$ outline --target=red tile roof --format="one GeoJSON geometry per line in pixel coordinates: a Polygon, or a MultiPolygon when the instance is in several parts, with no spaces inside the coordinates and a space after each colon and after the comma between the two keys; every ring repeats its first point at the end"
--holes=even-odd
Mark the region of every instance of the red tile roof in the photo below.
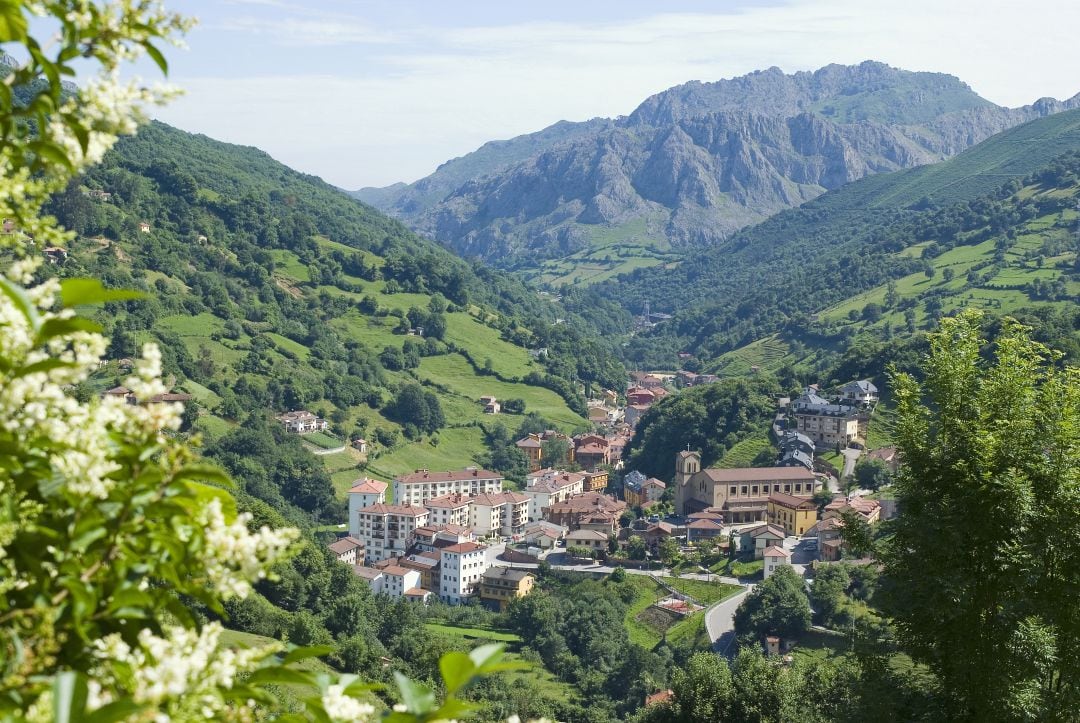
{"type": "Polygon", "coordinates": [[[480,469],[448,471],[441,472],[419,471],[397,477],[396,481],[405,484],[415,484],[460,481],[475,479],[502,479],[502,475],[496,472],[480,469]]]}
{"type": "Polygon", "coordinates": [[[380,503],[376,503],[360,509],[360,513],[377,514],[389,514],[416,517],[428,515],[429,513],[427,509],[421,506],[407,505],[395,505],[380,503]]]}
{"type": "Polygon", "coordinates": [[[384,482],[367,478],[356,480],[348,493],[365,494],[384,494],[388,485],[384,482]]]}
{"type": "Polygon", "coordinates": [[[775,545],[767,548],[763,553],[765,557],[782,557],[787,558],[791,556],[791,553],[775,545]]]}
{"type": "Polygon", "coordinates": [[[456,553],[460,554],[474,552],[478,550],[484,550],[483,546],[473,542],[465,542],[445,547],[440,551],[445,552],[456,553]]]}

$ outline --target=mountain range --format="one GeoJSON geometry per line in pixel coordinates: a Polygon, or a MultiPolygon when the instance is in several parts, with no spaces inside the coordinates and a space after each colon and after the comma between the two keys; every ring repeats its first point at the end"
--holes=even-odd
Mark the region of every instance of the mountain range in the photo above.
{"type": "Polygon", "coordinates": [[[860,178],[941,161],[1007,128],[1080,105],[1080,95],[1065,101],[1042,99],[1021,108],[1004,108],[984,99],[959,79],[946,74],[906,71],[869,61],[853,66],[830,65],[816,71],[786,74],[776,67],[728,80],[686,83],[649,97],[628,116],[575,123],[561,122],[535,133],[489,143],[470,154],[444,163],[433,174],[414,183],[358,190],[352,195],[383,210],[462,255],[523,272],[527,276],[552,283],[595,282],[632,269],[677,261],[689,249],[716,244],[741,229],[860,178]]]}

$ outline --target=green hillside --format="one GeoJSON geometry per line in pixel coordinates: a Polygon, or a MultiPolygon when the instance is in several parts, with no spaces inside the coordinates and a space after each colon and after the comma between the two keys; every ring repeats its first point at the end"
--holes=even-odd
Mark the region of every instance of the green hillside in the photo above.
{"type": "MultiPolygon", "coordinates": [[[[485,462],[487,432],[497,422],[515,430],[529,412],[568,432],[586,427],[582,385],[621,386],[623,369],[576,317],[507,276],[465,262],[316,179],[288,170],[263,153],[153,124],[120,143],[114,153],[53,202],[51,212],[79,234],[64,262],[50,267],[57,275],[101,277],[106,285],[145,290],[146,300],[112,307],[100,316],[113,340],[110,358],[133,357],[146,340],[160,341],[177,390],[193,394],[200,414],[188,420],[214,445],[240,428],[274,428],[273,414],[304,407],[333,422],[329,432],[304,438],[339,495],[361,474],[384,478],[420,467],[450,468],[485,462]],[[479,398],[487,394],[524,403],[520,414],[484,415],[479,398]],[[357,436],[369,440],[368,459],[346,445],[357,436]],[[549,352],[534,359],[528,349],[541,347],[549,352]]],[[[125,372],[116,363],[103,368],[89,394],[120,383],[125,372]]]]}

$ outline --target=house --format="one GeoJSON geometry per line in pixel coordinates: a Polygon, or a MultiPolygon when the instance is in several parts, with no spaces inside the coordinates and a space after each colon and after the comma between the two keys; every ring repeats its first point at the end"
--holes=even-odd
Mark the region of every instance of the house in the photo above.
{"type": "Polygon", "coordinates": [[[764,567],[764,578],[768,578],[782,565],[789,565],[790,553],[778,546],[773,545],[763,551],[764,567]]]}
{"type": "Polygon", "coordinates": [[[637,387],[627,390],[627,405],[643,405],[647,407],[652,405],[657,400],[657,396],[652,390],[637,387]]]}
{"type": "Polygon", "coordinates": [[[500,612],[505,611],[511,600],[524,597],[530,593],[533,588],[535,581],[535,577],[526,571],[499,566],[490,568],[482,574],[480,588],[480,594],[481,602],[486,606],[500,612]]]}
{"type": "Polygon", "coordinates": [[[409,505],[391,505],[383,503],[377,503],[358,510],[358,538],[364,544],[367,562],[372,563],[403,555],[413,543],[413,534],[416,528],[424,526],[427,522],[429,514],[428,510],[422,507],[409,505]]]}
{"type": "Polygon", "coordinates": [[[498,473],[476,468],[467,468],[459,471],[433,472],[423,469],[396,478],[393,484],[393,500],[397,504],[423,505],[427,500],[449,494],[475,495],[487,493],[497,493],[502,491],[503,477],[498,473]]]}
{"type": "Polygon", "coordinates": [[[896,447],[891,446],[876,449],[869,452],[865,455],[864,459],[881,461],[886,465],[890,472],[894,474],[898,471],[900,462],[896,447]]]}
{"type": "Polygon", "coordinates": [[[398,565],[391,565],[382,569],[383,577],[382,592],[394,599],[402,598],[406,591],[420,587],[421,575],[419,571],[411,569],[398,565]]]}
{"type": "Polygon", "coordinates": [[[650,550],[655,554],[663,540],[671,538],[675,536],[675,527],[669,523],[663,522],[649,524],[642,533],[642,536],[650,550]]]}
{"type": "Polygon", "coordinates": [[[629,374],[633,383],[640,387],[648,389],[662,388],[664,384],[664,380],[658,376],[646,372],[634,371],[629,374]]]}
{"type": "Polygon", "coordinates": [[[593,492],[581,494],[551,505],[544,511],[544,518],[548,521],[566,527],[571,530],[576,530],[581,528],[583,522],[589,524],[591,519],[596,517],[597,513],[604,513],[616,520],[627,507],[626,502],[598,493],[593,492]]]}
{"type": "Polygon", "coordinates": [[[624,478],[624,498],[630,506],[639,506],[648,502],[658,501],[663,495],[667,485],[663,482],[655,478],[646,478],[639,472],[632,472],[624,478]]]}
{"type": "Polygon", "coordinates": [[[846,498],[841,495],[825,506],[823,518],[827,519],[841,516],[844,511],[853,511],[861,515],[868,524],[874,524],[881,520],[881,503],[877,500],[873,500],[863,497],[854,496],[846,498]]]}
{"type": "Polygon", "coordinates": [[[351,446],[356,450],[362,454],[366,454],[368,450],[367,445],[367,441],[362,438],[356,438],[351,442],[351,446]]]}
{"type": "Polygon", "coordinates": [[[304,434],[317,431],[325,431],[328,427],[328,422],[307,410],[300,410],[283,413],[278,415],[274,418],[283,424],[287,432],[297,434],[304,434]]]}
{"type": "Polygon", "coordinates": [[[567,449],[565,462],[570,463],[574,461],[573,451],[574,447],[573,440],[567,435],[555,430],[546,430],[541,433],[533,433],[515,442],[515,446],[523,452],[530,461],[530,471],[540,470],[544,443],[551,441],[561,441],[566,443],[567,449]]]}
{"type": "Polygon", "coordinates": [[[831,517],[820,521],[806,532],[806,536],[813,536],[817,538],[818,544],[818,556],[823,561],[834,562],[839,560],[842,555],[842,534],[843,520],[838,517],[831,517]]]}
{"type": "Polygon", "coordinates": [[[676,455],[675,494],[674,498],[676,514],[688,515],[708,508],[716,508],[729,524],[734,524],[766,520],[769,494],[782,493],[810,499],[821,484],[820,479],[802,466],[728,469],[701,469],[700,453],[696,451],[681,451],[676,455]]]}
{"type": "Polygon", "coordinates": [[[863,406],[868,406],[877,402],[879,398],[878,388],[868,380],[858,380],[843,385],[840,390],[841,399],[850,403],[863,406]]]}
{"type": "Polygon", "coordinates": [[[420,588],[429,591],[438,587],[438,569],[440,562],[438,555],[415,553],[398,559],[398,566],[414,570],[420,573],[420,588]]]}
{"type": "Polygon", "coordinates": [[[782,455],[785,451],[798,451],[804,453],[812,458],[816,451],[816,446],[810,437],[795,430],[788,429],[781,434],[779,440],[779,446],[782,455]]]}
{"type": "Polygon", "coordinates": [[[802,535],[817,522],[817,505],[811,499],[775,492],[769,495],[767,506],[767,516],[770,523],[782,527],[787,535],[802,535]]]}
{"type": "Polygon", "coordinates": [[[138,224],[139,231],[143,233],[149,233],[151,230],[151,225],[147,222],[143,221],[138,224]]]}
{"type": "Polygon", "coordinates": [[[469,527],[453,525],[424,525],[415,529],[413,533],[413,544],[410,549],[411,552],[422,553],[437,553],[443,548],[466,542],[472,542],[476,540],[476,536],[469,527]]]}
{"type": "Polygon", "coordinates": [[[574,495],[578,495],[584,492],[585,473],[570,473],[546,469],[531,473],[527,477],[527,484],[524,494],[529,497],[529,521],[535,521],[543,519],[545,509],[556,503],[565,501],[574,495]]]}
{"type": "Polygon", "coordinates": [[[501,410],[501,406],[497,401],[497,397],[489,395],[480,396],[480,403],[484,408],[484,414],[499,414],[501,410]]]}
{"type": "Polygon", "coordinates": [[[754,527],[742,529],[736,539],[739,553],[745,553],[752,552],[755,559],[762,559],[764,551],[769,547],[781,545],[786,536],[785,531],[776,525],[765,523],[754,527]]]}
{"type": "Polygon", "coordinates": [[[358,565],[353,568],[354,574],[367,584],[373,594],[378,594],[382,592],[384,577],[383,571],[372,567],[358,565]]]}
{"type": "Polygon", "coordinates": [[[814,461],[813,457],[798,449],[788,449],[782,451],[777,462],[777,467],[801,467],[810,471],[814,471],[814,461]]]}
{"type": "Polygon", "coordinates": [[[422,604],[426,604],[434,597],[434,593],[429,590],[422,588],[412,588],[405,591],[404,595],[404,599],[408,601],[422,604]]]}
{"type": "Polygon", "coordinates": [[[426,501],[424,505],[430,513],[428,521],[429,525],[455,525],[465,527],[470,527],[470,516],[473,498],[471,496],[458,493],[452,493],[426,501]]]}
{"type": "Polygon", "coordinates": [[[43,253],[48,261],[53,264],[60,264],[67,260],[68,256],[67,250],[63,248],[54,246],[48,246],[43,249],[43,253]]]}
{"type": "Polygon", "coordinates": [[[535,522],[531,522],[524,528],[523,537],[526,544],[545,550],[553,549],[557,544],[569,531],[564,527],[540,520],[535,522]]]}
{"type": "Polygon", "coordinates": [[[583,482],[583,492],[601,492],[608,486],[609,480],[609,473],[605,470],[597,470],[584,473],[583,482]]]}
{"type": "Polygon", "coordinates": [[[101,394],[102,399],[113,399],[122,400],[129,404],[133,405],[137,403],[134,393],[129,389],[123,386],[118,386],[107,390],[101,394]]]}
{"type": "Polygon", "coordinates": [[[567,534],[565,538],[565,543],[567,548],[576,547],[583,547],[588,549],[597,556],[603,555],[607,550],[609,535],[597,530],[578,529],[567,534]]]}
{"type": "Polygon", "coordinates": [[[624,411],[624,421],[632,428],[636,427],[642,416],[651,408],[651,404],[629,404],[624,411]]]}
{"type": "Polygon", "coordinates": [[[458,604],[472,596],[483,574],[488,568],[485,548],[473,542],[465,542],[440,549],[440,575],[439,596],[445,603],[458,604]]]}
{"type": "Polygon", "coordinates": [[[186,393],[170,392],[157,394],[148,398],[143,402],[139,402],[144,404],[153,403],[186,403],[193,399],[192,395],[186,393]]]}
{"type": "Polygon", "coordinates": [[[526,437],[515,442],[515,446],[525,455],[529,462],[530,470],[536,470],[540,468],[543,451],[543,445],[539,434],[531,434],[526,437]]]}
{"type": "Polygon", "coordinates": [[[575,444],[575,459],[582,468],[591,470],[601,465],[610,464],[610,443],[606,438],[595,434],[585,434],[574,438],[575,444]]]}
{"type": "Polygon", "coordinates": [[[331,543],[328,547],[338,561],[351,565],[356,565],[363,564],[364,560],[364,544],[350,535],[331,543]]]}
{"type": "Polygon", "coordinates": [[[519,492],[504,491],[496,493],[473,495],[469,524],[474,533],[479,537],[494,535],[511,536],[521,534],[529,518],[530,496],[519,492]]]}
{"type": "Polygon", "coordinates": [[[83,195],[94,200],[105,201],[111,201],[111,193],[98,189],[89,189],[84,191],[83,190],[83,195]]]}
{"type": "Polygon", "coordinates": [[[692,543],[707,539],[712,539],[721,538],[725,535],[726,529],[721,522],[713,519],[698,519],[687,522],[686,526],[687,536],[687,542],[692,543]]]}
{"type": "Polygon", "coordinates": [[[805,407],[828,405],[830,404],[829,400],[819,395],[817,385],[810,385],[804,389],[802,394],[789,404],[792,412],[797,412],[805,407]]]}
{"type": "Polygon", "coordinates": [[[349,535],[355,538],[360,538],[360,521],[359,514],[360,510],[384,501],[387,484],[377,480],[365,478],[361,478],[354,481],[348,492],[348,501],[349,505],[348,520],[349,535]]]}
{"type": "Polygon", "coordinates": [[[854,407],[838,404],[806,404],[795,410],[794,415],[797,431],[807,436],[817,445],[832,447],[837,445],[845,446],[860,439],[859,414],[854,407]]]}

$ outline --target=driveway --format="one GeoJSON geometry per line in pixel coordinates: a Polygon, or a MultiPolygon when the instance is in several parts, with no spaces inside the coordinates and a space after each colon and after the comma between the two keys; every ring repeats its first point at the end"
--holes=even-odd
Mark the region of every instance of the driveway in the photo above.
{"type": "Polygon", "coordinates": [[[739,605],[746,596],[752,590],[753,586],[747,586],[745,590],[707,609],[705,613],[705,623],[709,637],[713,644],[713,650],[720,654],[727,654],[735,638],[733,620],[735,612],[739,605]]]}
{"type": "Polygon", "coordinates": [[[851,448],[840,450],[845,459],[843,470],[841,474],[841,480],[848,479],[853,473],[856,462],[862,453],[862,450],[851,448]]]}

